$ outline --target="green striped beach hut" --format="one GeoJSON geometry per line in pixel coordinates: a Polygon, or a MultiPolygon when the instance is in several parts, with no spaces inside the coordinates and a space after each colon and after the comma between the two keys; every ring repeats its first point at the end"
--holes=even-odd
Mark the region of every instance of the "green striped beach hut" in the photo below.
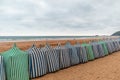
{"type": "Polygon", "coordinates": [[[2,53],[1,55],[3,56],[5,64],[6,72],[6,76],[7,80],[29,80],[28,67],[28,54],[26,52],[22,51],[17,47],[16,48],[16,44],[14,44],[14,45],[11,49],[7,51],[2,53]]]}
{"type": "Polygon", "coordinates": [[[86,51],[87,55],[87,59],[90,60],[94,60],[94,56],[92,48],[93,47],[89,44],[84,43],[84,44],[81,45],[85,46],[86,51]]]}

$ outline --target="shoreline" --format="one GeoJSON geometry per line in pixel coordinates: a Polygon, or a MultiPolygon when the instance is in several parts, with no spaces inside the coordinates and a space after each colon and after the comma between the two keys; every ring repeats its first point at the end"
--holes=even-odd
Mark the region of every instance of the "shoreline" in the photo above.
{"type": "Polygon", "coordinates": [[[18,38],[14,38],[15,36],[14,37],[12,36],[11,38],[9,36],[7,37],[6,35],[4,38],[3,36],[0,36],[0,43],[2,43],[2,42],[27,42],[27,41],[42,41],[43,40],[45,41],[46,40],[47,41],[47,40],[74,40],[75,39],[77,40],[77,39],[110,39],[110,38],[120,38],[120,36],[90,36],[88,37],[88,36],[81,36],[81,37],[80,36],[73,36],[73,37],[72,36],[67,36],[66,39],[65,36],[62,37],[60,36],[60,39],[58,35],[56,38],[53,38],[53,37],[48,37],[48,38],[46,37],[46,38],[44,37],[44,38],[36,38],[36,36],[32,38],[30,38],[30,36],[27,36],[28,37],[24,36],[24,37],[21,36],[16,36],[16,37],[18,37],[18,38]],[[26,37],[26,39],[23,38],[26,37]],[[3,37],[3,38],[2,37],[3,37]],[[13,37],[13,38],[12,37],[13,37]]]}

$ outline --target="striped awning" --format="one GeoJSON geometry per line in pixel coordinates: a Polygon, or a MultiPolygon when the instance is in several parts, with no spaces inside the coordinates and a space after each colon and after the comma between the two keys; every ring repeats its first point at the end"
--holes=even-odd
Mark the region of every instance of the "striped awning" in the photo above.
{"type": "Polygon", "coordinates": [[[29,70],[30,78],[34,78],[45,75],[45,73],[46,75],[48,70],[47,69],[47,64],[46,60],[45,55],[41,49],[36,47],[34,44],[27,52],[29,55],[29,70]]]}
{"type": "Polygon", "coordinates": [[[6,80],[5,71],[3,60],[3,58],[4,57],[0,56],[0,80],[6,80]]]}

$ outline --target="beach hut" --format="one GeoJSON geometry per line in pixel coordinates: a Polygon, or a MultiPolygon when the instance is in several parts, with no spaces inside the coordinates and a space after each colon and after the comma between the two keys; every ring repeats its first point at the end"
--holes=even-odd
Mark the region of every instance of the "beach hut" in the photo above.
{"type": "Polygon", "coordinates": [[[28,48],[27,52],[29,56],[29,72],[30,78],[34,78],[45,75],[46,73],[47,75],[47,64],[46,60],[45,55],[41,50],[42,49],[38,48],[34,45],[29,49],[28,48]]]}
{"type": "Polygon", "coordinates": [[[114,40],[111,40],[111,44],[113,52],[116,52],[116,45],[114,40]]]}
{"type": "Polygon", "coordinates": [[[81,46],[81,48],[82,60],[83,63],[88,62],[87,54],[86,47],[83,43],[81,46]]]}
{"type": "Polygon", "coordinates": [[[119,51],[120,49],[120,45],[118,41],[119,40],[114,40],[113,42],[115,49],[115,51],[119,51]]]}
{"type": "Polygon", "coordinates": [[[118,38],[118,44],[120,49],[120,40],[118,38]]]}
{"type": "Polygon", "coordinates": [[[111,44],[111,41],[109,40],[107,40],[105,41],[108,52],[110,54],[113,52],[111,44]]]}
{"type": "Polygon", "coordinates": [[[105,56],[104,51],[104,50],[101,43],[99,41],[98,44],[99,44],[97,48],[98,48],[99,53],[99,57],[101,57],[105,56]]]}
{"type": "Polygon", "coordinates": [[[80,43],[77,43],[73,46],[76,48],[78,57],[79,57],[79,63],[82,63],[83,62],[83,58],[82,51],[80,43]]]}
{"type": "Polygon", "coordinates": [[[112,49],[112,53],[116,51],[115,44],[114,46],[114,41],[112,40],[110,40],[110,42],[112,49]]]}
{"type": "Polygon", "coordinates": [[[70,66],[70,58],[68,48],[64,47],[59,44],[58,45],[58,46],[54,48],[56,51],[56,52],[59,56],[59,61],[60,67],[61,69],[66,68],[70,66]]]}
{"type": "Polygon", "coordinates": [[[120,51],[120,40],[118,39],[117,39],[118,51],[120,51]]]}
{"type": "Polygon", "coordinates": [[[5,71],[3,60],[3,58],[4,57],[0,56],[0,80],[6,80],[5,71]]]}
{"type": "Polygon", "coordinates": [[[97,43],[101,44],[99,45],[102,46],[101,50],[103,49],[103,51],[99,51],[100,52],[102,52],[100,53],[104,55],[101,56],[105,56],[108,55],[108,50],[106,44],[106,42],[105,41],[101,41],[97,43]],[[103,54],[103,53],[104,53],[105,54],[103,54]]]}
{"type": "Polygon", "coordinates": [[[44,48],[41,48],[42,51],[45,55],[47,64],[48,72],[54,72],[60,69],[59,60],[59,55],[57,54],[55,49],[54,49],[47,43],[44,48]]]}
{"type": "Polygon", "coordinates": [[[28,65],[28,54],[26,52],[22,51],[17,47],[16,48],[16,44],[14,44],[14,45],[11,49],[7,51],[2,53],[1,56],[2,54],[5,64],[6,74],[7,80],[29,80],[28,65]]]}
{"type": "Polygon", "coordinates": [[[99,52],[98,48],[97,48],[99,44],[96,42],[92,42],[91,44],[93,52],[95,58],[99,58],[100,56],[99,57],[99,52]]]}
{"type": "Polygon", "coordinates": [[[94,60],[94,56],[92,48],[93,47],[89,44],[84,43],[84,44],[81,45],[85,46],[86,51],[87,55],[87,59],[90,60],[94,60]]]}
{"type": "Polygon", "coordinates": [[[68,47],[70,57],[70,61],[71,65],[74,65],[79,64],[79,59],[76,48],[73,46],[68,42],[67,42],[65,46],[67,49],[68,47]]]}
{"type": "Polygon", "coordinates": [[[83,63],[89,61],[87,59],[87,55],[85,46],[80,45],[80,43],[77,43],[73,46],[76,48],[79,59],[79,63],[83,63]]]}

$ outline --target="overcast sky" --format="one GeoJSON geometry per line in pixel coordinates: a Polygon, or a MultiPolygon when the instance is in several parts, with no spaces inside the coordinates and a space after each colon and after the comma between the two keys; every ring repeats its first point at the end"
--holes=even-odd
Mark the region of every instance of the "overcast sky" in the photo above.
{"type": "Polygon", "coordinates": [[[120,0],[0,0],[0,35],[45,35],[90,35],[110,35],[116,31],[120,30],[120,0]]]}

